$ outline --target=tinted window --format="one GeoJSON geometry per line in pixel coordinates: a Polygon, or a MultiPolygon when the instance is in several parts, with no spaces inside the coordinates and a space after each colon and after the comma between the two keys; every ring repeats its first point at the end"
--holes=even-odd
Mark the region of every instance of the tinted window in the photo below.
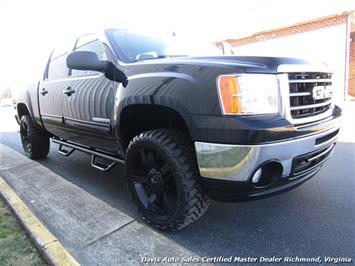
{"type": "Polygon", "coordinates": [[[143,60],[147,60],[165,57],[191,56],[221,55],[221,51],[208,43],[201,43],[197,41],[191,41],[191,39],[182,39],[175,36],[175,34],[165,34],[161,32],[157,34],[148,35],[144,35],[134,31],[129,31],[121,29],[111,29],[105,31],[116,53],[119,57],[121,61],[128,63],[143,60]]]}
{"type": "Polygon", "coordinates": [[[58,55],[56,56],[53,52],[52,58],[51,58],[48,70],[48,79],[58,79],[67,77],[69,69],[68,70],[66,63],[66,59],[68,54],[67,52],[60,55],[58,55]]]}
{"type": "Polygon", "coordinates": [[[115,46],[115,48],[120,55],[121,59],[126,62],[133,62],[137,60],[142,56],[146,55],[148,57],[157,57],[165,54],[165,49],[168,45],[166,42],[149,37],[134,33],[125,31],[117,30],[113,30],[108,33],[115,46]]]}
{"type": "Polygon", "coordinates": [[[69,70],[66,65],[66,59],[69,53],[73,50],[75,42],[69,38],[66,40],[64,40],[60,43],[58,45],[54,50],[51,56],[51,58],[48,67],[48,71],[46,77],[46,78],[51,79],[58,79],[67,77],[68,75],[69,70]]]}
{"type": "MultiPolygon", "coordinates": [[[[99,60],[107,60],[107,56],[105,52],[105,48],[101,41],[96,38],[92,35],[85,35],[87,36],[80,37],[77,42],[76,46],[75,51],[88,51],[96,53],[98,56],[99,60]]],[[[91,71],[73,70],[71,72],[72,77],[73,76],[89,75],[96,74],[99,72],[91,71]]]]}

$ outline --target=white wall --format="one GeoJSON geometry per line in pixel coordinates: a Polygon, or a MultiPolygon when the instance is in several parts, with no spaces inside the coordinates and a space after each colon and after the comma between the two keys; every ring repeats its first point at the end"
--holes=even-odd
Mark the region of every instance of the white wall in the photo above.
{"type": "Polygon", "coordinates": [[[332,68],[334,72],[333,78],[333,83],[335,95],[335,100],[340,103],[344,99],[345,84],[344,80],[346,59],[346,23],[340,25],[303,33],[293,35],[275,39],[263,41],[233,48],[234,54],[239,55],[289,56],[294,57],[299,57],[314,60],[319,60],[325,63],[332,68]]]}

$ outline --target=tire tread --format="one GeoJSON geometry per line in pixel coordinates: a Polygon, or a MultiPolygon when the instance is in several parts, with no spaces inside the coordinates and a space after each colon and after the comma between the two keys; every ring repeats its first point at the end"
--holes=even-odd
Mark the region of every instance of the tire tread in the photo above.
{"type": "Polygon", "coordinates": [[[26,153],[30,159],[40,159],[44,158],[48,155],[49,151],[50,144],[48,135],[47,137],[44,132],[38,128],[37,128],[32,119],[29,115],[23,115],[21,118],[21,123],[26,123],[29,131],[29,136],[31,143],[32,146],[31,153],[26,153]]]}
{"type": "Polygon", "coordinates": [[[210,203],[209,199],[203,190],[201,183],[201,178],[198,171],[194,148],[190,139],[182,132],[170,129],[159,129],[143,132],[135,137],[134,137],[128,147],[127,152],[129,152],[131,146],[140,141],[150,141],[159,145],[168,154],[169,158],[174,158],[175,167],[180,173],[179,177],[181,178],[184,194],[184,200],[182,209],[174,221],[167,226],[163,228],[159,225],[155,224],[146,217],[142,217],[146,222],[164,231],[177,231],[187,226],[200,218],[206,211],[210,203]]]}

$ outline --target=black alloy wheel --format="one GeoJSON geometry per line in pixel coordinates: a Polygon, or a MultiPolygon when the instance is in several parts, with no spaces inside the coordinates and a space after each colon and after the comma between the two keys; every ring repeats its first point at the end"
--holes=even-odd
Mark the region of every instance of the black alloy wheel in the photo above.
{"type": "Polygon", "coordinates": [[[20,128],[20,132],[21,140],[23,147],[24,150],[26,154],[27,155],[31,154],[32,150],[32,145],[30,139],[30,133],[28,127],[27,121],[21,121],[20,128]]]}
{"type": "Polygon", "coordinates": [[[143,132],[132,140],[127,150],[126,157],[126,164],[127,182],[132,198],[145,221],[153,226],[162,230],[178,230],[186,226],[199,218],[206,211],[209,204],[209,200],[202,190],[198,173],[196,161],[194,157],[194,151],[191,147],[191,143],[183,133],[177,131],[167,130],[153,130],[151,131],[143,132]]]}
{"type": "Polygon", "coordinates": [[[26,156],[32,159],[39,159],[44,158],[48,155],[50,146],[49,137],[41,129],[36,127],[30,115],[24,115],[21,117],[20,128],[20,135],[23,148],[25,152],[26,156]]]}
{"type": "Polygon", "coordinates": [[[171,168],[165,157],[158,150],[147,143],[141,146],[138,152],[138,157],[135,162],[134,169],[137,169],[130,176],[134,184],[135,191],[144,208],[150,212],[152,217],[158,220],[166,220],[175,213],[178,201],[178,199],[175,181],[171,168]]]}

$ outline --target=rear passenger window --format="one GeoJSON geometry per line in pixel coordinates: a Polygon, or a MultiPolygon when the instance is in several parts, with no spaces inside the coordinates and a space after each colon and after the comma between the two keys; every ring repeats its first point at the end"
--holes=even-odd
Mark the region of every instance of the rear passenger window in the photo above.
{"type": "MultiPolygon", "coordinates": [[[[76,45],[75,51],[88,51],[96,53],[98,56],[99,60],[107,60],[107,57],[104,46],[99,39],[92,35],[86,35],[84,36],[79,38],[76,45]]],[[[74,76],[91,75],[96,74],[99,72],[93,71],[85,71],[72,69],[71,71],[71,75],[74,76]]]]}

